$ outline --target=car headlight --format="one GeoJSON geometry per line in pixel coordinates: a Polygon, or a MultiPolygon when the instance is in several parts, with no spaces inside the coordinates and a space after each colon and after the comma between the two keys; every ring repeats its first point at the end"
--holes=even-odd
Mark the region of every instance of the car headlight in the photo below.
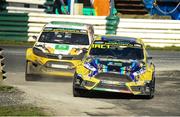
{"type": "Polygon", "coordinates": [[[91,78],[92,77],[98,73],[98,69],[93,66],[89,63],[85,62],[87,63],[84,63],[84,67],[89,70],[90,70],[90,72],[88,76],[91,78]]]}
{"type": "Polygon", "coordinates": [[[45,53],[41,50],[37,48],[34,47],[33,49],[33,53],[38,56],[43,57],[47,57],[45,53]]]}
{"type": "Polygon", "coordinates": [[[143,67],[138,70],[130,73],[130,78],[135,82],[139,80],[141,75],[145,73],[146,72],[146,68],[144,67],[143,67]]]}

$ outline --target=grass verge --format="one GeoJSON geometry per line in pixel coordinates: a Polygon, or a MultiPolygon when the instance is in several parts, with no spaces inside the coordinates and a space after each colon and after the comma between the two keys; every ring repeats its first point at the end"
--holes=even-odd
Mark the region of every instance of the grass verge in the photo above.
{"type": "Polygon", "coordinates": [[[11,40],[13,41],[8,41],[0,40],[0,45],[4,46],[2,45],[11,46],[33,46],[34,42],[20,41],[15,41],[11,40]]]}
{"type": "Polygon", "coordinates": [[[6,92],[11,93],[17,91],[17,89],[11,86],[1,86],[0,84],[0,93],[6,92]]]}
{"type": "Polygon", "coordinates": [[[22,98],[21,100],[21,95],[20,91],[16,88],[11,86],[8,86],[0,85],[0,116],[44,116],[46,115],[43,108],[37,107],[31,104],[21,103],[13,103],[16,102],[23,102],[22,98]]]}
{"type": "Polygon", "coordinates": [[[149,50],[155,50],[168,51],[180,51],[180,47],[171,46],[169,47],[153,47],[147,46],[146,49],[149,50]]]}
{"type": "Polygon", "coordinates": [[[41,108],[35,107],[31,105],[15,105],[11,106],[0,106],[0,116],[41,116],[45,115],[41,108]]]}

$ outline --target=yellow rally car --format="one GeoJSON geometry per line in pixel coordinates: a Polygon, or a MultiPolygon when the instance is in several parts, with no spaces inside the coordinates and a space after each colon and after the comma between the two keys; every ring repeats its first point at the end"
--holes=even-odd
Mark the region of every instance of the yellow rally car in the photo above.
{"type": "Polygon", "coordinates": [[[44,74],[48,75],[65,76],[69,77],[74,75],[74,69],[81,61],[85,53],[87,49],[91,43],[93,39],[94,31],[92,25],[78,23],[62,22],[51,22],[45,26],[41,32],[39,37],[33,37],[36,41],[33,47],[32,48],[28,48],[26,54],[26,69],[25,78],[27,81],[30,80],[35,80],[33,76],[44,74]]]}
{"type": "Polygon", "coordinates": [[[84,57],[82,63],[77,67],[74,75],[73,86],[73,94],[75,97],[80,96],[88,90],[93,90],[113,92],[125,93],[137,95],[145,95],[149,98],[152,98],[154,96],[155,86],[155,67],[151,61],[152,57],[148,57],[147,51],[145,50],[145,46],[140,39],[126,37],[114,36],[98,36],[93,43],[84,57]]]}

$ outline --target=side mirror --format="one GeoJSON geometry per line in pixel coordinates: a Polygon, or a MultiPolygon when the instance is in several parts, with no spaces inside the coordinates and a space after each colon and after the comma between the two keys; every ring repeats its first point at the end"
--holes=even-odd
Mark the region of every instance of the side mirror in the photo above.
{"type": "Polygon", "coordinates": [[[37,40],[37,36],[33,36],[31,37],[35,40],[37,40]]]}
{"type": "Polygon", "coordinates": [[[88,49],[86,48],[84,48],[82,49],[83,53],[87,53],[88,51],[88,49]]]}

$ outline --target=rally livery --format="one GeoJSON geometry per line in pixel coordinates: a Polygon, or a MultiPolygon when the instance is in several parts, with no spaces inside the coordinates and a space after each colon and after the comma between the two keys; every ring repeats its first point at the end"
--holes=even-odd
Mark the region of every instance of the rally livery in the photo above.
{"type": "Polygon", "coordinates": [[[154,96],[155,84],[155,68],[152,62],[150,62],[151,57],[148,57],[147,52],[143,43],[140,39],[126,37],[114,36],[98,36],[93,43],[85,56],[81,65],[77,66],[74,76],[73,87],[73,94],[76,98],[76,96],[80,96],[88,90],[108,91],[111,92],[127,93],[137,95],[145,95],[149,98],[152,98],[154,96]]]}
{"type": "Polygon", "coordinates": [[[74,67],[78,65],[80,62],[85,53],[85,51],[89,46],[91,43],[93,39],[93,35],[94,31],[92,26],[87,24],[74,23],[66,22],[51,22],[44,27],[36,41],[33,47],[28,49],[26,53],[26,80],[32,80],[35,78],[32,76],[39,74],[44,74],[62,76],[73,76],[74,72],[74,67]]]}

